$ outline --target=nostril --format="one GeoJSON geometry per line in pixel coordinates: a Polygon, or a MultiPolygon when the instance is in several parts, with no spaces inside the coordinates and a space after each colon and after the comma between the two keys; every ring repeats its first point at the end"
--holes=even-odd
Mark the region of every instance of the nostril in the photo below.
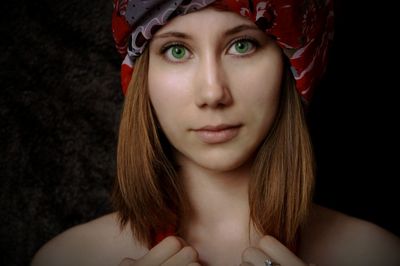
{"type": "Polygon", "coordinates": [[[231,104],[232,98],[228,84],[224,66],[220,64],[222,63],[213,55],[209,55],[202,59],[197,74],[195,82],[197,88],[196,93],[197,93],[197,97],[196,101],[199,107],[221,108],[231,104]]]}
{"type": "Polygon", "coordinates": [[[210,86],[202,89],[199,93],[197,101],[199,107],[206,108],[204,107],[217,108],[223,108],[232,104],[233,100],[230,92],[228,88],[227,87],[215,86],[210,86]]]}

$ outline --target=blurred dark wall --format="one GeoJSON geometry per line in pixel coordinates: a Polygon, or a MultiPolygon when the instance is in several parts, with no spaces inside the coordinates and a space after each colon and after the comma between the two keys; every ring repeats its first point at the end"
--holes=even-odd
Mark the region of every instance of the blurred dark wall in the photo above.
{"type": "Polygon", "coordinates": [[[0,19],[1,38],[0,103],[0,155],[1,179],[0,204],[1,216],[0,247],[0,265],[27,265],[35,251],[52,237],[73,225],[87,221],[110,211],[109,195],[115,174],[115,151],[118,120],[123,98],[120,92],[119,77],[119,59],[112,40],[110,19],[112,8],[112,0],[90,1],[73,0],[65,1],[37,0],[2,3],[0,19]]]}
{"type": "Polygon", "coordinates": [[[399,169],[399,106],[396,95],[398,88],[398,55],[394,48],[399,46],[393,37],[398,30],[395,11],[391,11],[388,3],[383,2],[371,5],[363,1],[336,1],[335,41],[332,50],[327,74],[319,89],[315,93],[309,116],[311,131],[316,151],[318,172],[316,195],[316,201],[322,204],[352,215],[374,222],[400,236],[399,202],[400,198],[396,181],[400,178],[399,169]]]}
{"type": "MultiPolygon", "coordinates": [[[[87,1],[78,0],[62,1],[38,0],[3,3],[0,12],[1,55],[0,60],[0,192],[0,265],[27,265],[36,250],[55,235],[72,226],[89,220],[111,211],[109,196],[115,173],[115,150],[118,121],[123,99],[119,87],[119,69],[120,59],[113,46],[110,23],[112,4],[110,0],[87,1]]],[[[336,34],[327,75],[316,92],[308,114],[318,163],[318,175],[315,202],[373,222],[399,235],[399,220],[397,216],[399,197],[395,184],[398,174],[398,154],[397,105],[393,104],[397,73],[385,63],[395,54],[388,47],[387,32],[391,32],[391,21],[384,20],[383,7],[357,5],[357,1],[336,1],[336,34]]]]}

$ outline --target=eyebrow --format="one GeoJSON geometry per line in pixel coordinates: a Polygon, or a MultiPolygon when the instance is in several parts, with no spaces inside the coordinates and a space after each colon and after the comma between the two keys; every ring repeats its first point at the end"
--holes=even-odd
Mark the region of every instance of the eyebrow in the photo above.
{"type": "Polygon", "coordinates": [[[227,36],[232,35],[238,33],[242,31],[249,30],[253,30],[260,31],[260,30],[256,25],[252,25],[244,24],[242,25],[240,25],[228,30],[224,33],[224,36],[227,36]]]}
{"type": "Polygon", "coordinates": [[[174,37],[185,39],[190,39],[189,35],[185,34],[186,33],[172,31],[170,32],[168,32],[153,36],[153,39],[163,38],[174,37]]]}
{"type": "MultiPolygon", "coordinates": [[[[252,26],[254,25],[243,24],[230,29],[226,31],[223,35],[225,37],[238,33],[242,31],[249,30],[255,30],[259,31],[260,30],[256,25],[252,26]]],[[[188,35],[184,33],[175,31],[169,31],[171,32],[167,32],[154,36],[153,39],[164,38],[173,37],[185,39],[190,39],[192,38],[188,35]]]]}

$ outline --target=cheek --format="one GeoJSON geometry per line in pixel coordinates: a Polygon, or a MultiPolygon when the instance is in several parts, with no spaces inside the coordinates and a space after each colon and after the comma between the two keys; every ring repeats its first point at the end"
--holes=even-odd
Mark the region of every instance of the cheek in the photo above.
{"type": "Polygon", "coordinates": [[[257,139],[261,138],[267,134],[275,118],[278,108],[280,95],[281,85],[282,70],[279,66],[279,62],[273,62],[269,63],[257,64],[257,67],[241,71],[242,74],[233,75],[235,78],[236,90],[238,94],[235,98],[241,99],[238,103],[240,107],[240,113],[245,113],[248,120],[249,119],[251,130],[257,139]]]}
{"type": "Polygon", "coordinates": [[[149,75],[149,81],[148,86],[150,99],[155,109],[157,110],[161,108],[167,103],[179,96],[178,89],[177,77],[173,76],[164,76],[155,74],[157,75],[149,75]]]}
{"type": "Polygon", "coordinates": [[[229,72],[232,79],[232,85],[244,96],[248,95],[248,97],[254,96],[256,103],[268,103],[269,100],[277,98],[280,90],[283,71],[283,63],[281,54],[279,48],[272,47],[260,52],[256,59],[251,58],[239,64],[228,65],[229,72]]]}
{"type": "Polygon", "coordinates": [[[150,100],[158,120],[164,132],[168,135],[172,134],[177,130],[182,123],[178,123],[184,118],[182,116],[190,103],[190,92],[189,79],[187,73],[183,73],[178,71],[168,71],[160,67],[154,67],[149,73],[149,78],[148,87],[150,100]]]}
{"type": "Polygon", "coordinates": [[[241,99],[240,103],[246,104],[250,110],[257,109],[258,111],[265,110],[269,112],[275,109],[279,101],[279,98],[281,86],[281,70],[276,68],[266,67],[261,68],[254,68],[250,71],[244,72],[240,75],[233,75],[235,78],[234,84],[237,89],[237,99],[241,99]]]}
{"type": "Polygon", "coordinates": [[[172,107],[181,102],[183,96],[187,90],[184,77],[179,73],[171,71],[163,71],[161,67],[154,67],[149,70],[148,81],[148,87],[150,99],[153,106],[157,113],[162,112],[172,107]]]}

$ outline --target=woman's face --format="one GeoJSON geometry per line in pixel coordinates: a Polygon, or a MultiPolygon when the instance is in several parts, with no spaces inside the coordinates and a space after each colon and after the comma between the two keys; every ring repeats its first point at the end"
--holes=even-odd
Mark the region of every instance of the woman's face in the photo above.
{"type": "Polygon", "coordinates": [[[192,163],[210,170],[223,171],[234,170],[253,158],[254,153],[265,138],[273,122],[277,112],[283,68],[283,62],[280,48],[250,21],[234,13],[218,11],[209,7],[200,11],[177,17],[157,32],[150,44],[150,51],[148,83],[151,102],[154,108],[162,129],[175,150],[176,158],[179,164],[192,163]]]}

